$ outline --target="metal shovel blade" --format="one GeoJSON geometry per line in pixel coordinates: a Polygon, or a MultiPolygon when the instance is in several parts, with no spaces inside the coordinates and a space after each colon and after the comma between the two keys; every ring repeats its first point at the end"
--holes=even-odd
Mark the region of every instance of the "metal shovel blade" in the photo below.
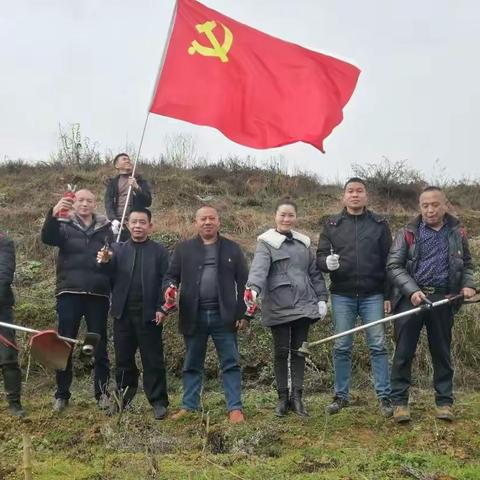
{"type": "Polygon", "coordinates": [[[29,341],[30,351],[33,357],[39,362],[45,366],[57,370],[65,370],[72,351],[72,345],[64,340],[60,339],[56,330],[47,330],[46,331],[42,331],[32,336],[29,341]]]}

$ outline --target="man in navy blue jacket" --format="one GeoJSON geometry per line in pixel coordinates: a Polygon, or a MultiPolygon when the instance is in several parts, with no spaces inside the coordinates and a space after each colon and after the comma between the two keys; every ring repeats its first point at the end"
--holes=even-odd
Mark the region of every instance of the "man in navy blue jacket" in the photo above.
{"type": "Polygon", "coordinates": [[[97,259],[103,269],[109,273],[113,287],[110,313],[114,320],[114,342],[116,362],[116,381],[124,406],[128,405],[135,395],[138,385],[138,371],[135,361],[135,353],[139,348],[143,367],[143,384],[145,393],[154,410],[155,419],[163,419],[166,415],[168,403],[162,336],[162,320],[160,310],[163,298],[162,291],[162,282],[168,266],[169,252],[160,244],[148,238],[152,230],[151,213],[147,208],[137,208],[130,212],[127,226],[132,237],[124,243],[113,244],[112,250],[108,251],[104,249],[98,252],[97,259]]]}

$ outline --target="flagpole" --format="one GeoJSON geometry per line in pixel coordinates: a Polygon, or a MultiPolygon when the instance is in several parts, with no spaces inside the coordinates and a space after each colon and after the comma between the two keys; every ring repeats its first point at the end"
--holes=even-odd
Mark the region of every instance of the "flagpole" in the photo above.
{"type": "MultiPolygon", "coordinates": [[[[160,64],[156,79],[151,96],[150,105],[146,117],[137,154],[134,163],[131,175],[133,177],[135,173],[137,164],[139,158],[150,114],[150,110],[157,87],[163,68],[172,33],[178,5],[178,1],[175,1],[175,5],[171,17],[166,41],[163,50],[160,64]]],[[[127,192],[126,202],[122,214],[119,233],[118,231],[116,242],[119,242],[121,235],[132,190],[130,185],[127,192]]]]}

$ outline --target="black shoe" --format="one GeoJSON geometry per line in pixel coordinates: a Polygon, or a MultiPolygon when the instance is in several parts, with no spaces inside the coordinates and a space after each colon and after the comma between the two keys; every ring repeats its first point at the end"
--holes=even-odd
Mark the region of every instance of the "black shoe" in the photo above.
{"type": "Polygon", "coordinates": [[[26,413],[21,404],[20,401],[12,401],[10,402],[9,403],[9,410],[12,416],[22,418],[26,416],[26,413]]]}
{"type": "Polygon", "coordinates": [[[63,411],[68,405],[70,400],[61,398],[56,398],[54,402],[53,409],[54,411],[59,413],[63,411]]]}
{"type": "Polygon", "coordinates": [[[337,414],[341,409],[349,406],[349,402],[345,399],[337,396],[335,396],[332,403],[326,407],[326,412],[327,414],[332,415],[337,414]]]}
{"type": "Polygon", "coordinates": [[[283,417],[287,415],[289,408],[289,400],[288,389],[281,389],[283,390],[278,390],[278,400],[277,405],[275,411],[275,415],[278,417],[283,417]]]}
{"type": "Polygon", "coordinates": [[[381,398],[379,401],[379,406],[381,414],[386,418],[388,418],[392,417],[393,413],[393,407],[390,399],[388,398],[381,398]]]}
{"type": "Polygon", "coordinates": [[[166,417],[167,413],[167,409],[163,404],[159,403],[154,403],[152,405],[154,412],[154,416],[156,420],[162,420],[166,417]]]}
{"type": "Polygon", "coordinates": [[[306,410],[302,399],[303,391],[300,389],[293,389],[291,394],[290,401],[290,407],[292,411],[300,416],[304,417],[309,416],[308,412],[306,410]]]}

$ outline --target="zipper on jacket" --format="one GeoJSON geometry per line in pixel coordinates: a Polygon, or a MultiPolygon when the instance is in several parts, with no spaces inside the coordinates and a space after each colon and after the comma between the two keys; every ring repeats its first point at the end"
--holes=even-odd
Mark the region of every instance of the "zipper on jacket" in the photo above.
{"type": "Polygon", "coordinates": [[[355,279],[356,285],[356,295],[358,298],[359,294],[358,289],[359,273],[358,275],[359,270],[359,266],[358,247],[358,233],[357,216],[355,216],[355,221],[354,219],[355,227],[355,243],[356,263],[356,281],[355,279]]]}

